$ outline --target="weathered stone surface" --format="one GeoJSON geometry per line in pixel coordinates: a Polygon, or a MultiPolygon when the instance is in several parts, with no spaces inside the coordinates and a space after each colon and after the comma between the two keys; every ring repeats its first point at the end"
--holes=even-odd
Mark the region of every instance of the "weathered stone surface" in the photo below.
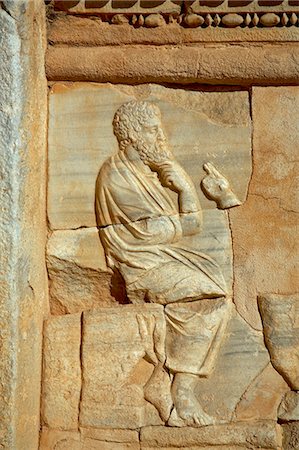
{"type": "MultiPolygon", "coordinates": [[[[82,427],[96,427],[135,428],[151,422],[157,424],[161,421],[154,407],[144,400],[144,387],[152,375],[154,366],[143,360],[145,353],[152,361],[155,357],[153,351],[154,340],[152,332],[155,321],[164,322],[163,309],[160,305],[146,305],[138,307],[133,306],[105,309],[85,313],[83,348],[83,379],[84,377],[80,422],[82,427]],[[148,328],[148,319],[153,324],[148,328]],[[110,405],[106,409],[105,404],[110,405]]],[[[268,353],[264,347],[262,335],[254,331],[236,314],[230,324],[227,331],[228,336],[220,351],[214,372],[207,378],[199,378],[196,389],[196,396],[204,411],[218,423],[229,420],[233,417],[234,411],[242,396],[254,380],[269,362],[268,353]],[[214,387],[218,385],[217,394],[214,387]]],[[[274,410],[281,400],[274,396],[264,408],[270,418],[275,417],[274,410]]],[[[169,390],[169,386],[163,384],[156,387],[163,394],[169,390]]],[[[269,375],[265,377],[264,386],[276,379],[269,375]]],[[[249,417],[255,419],[261,417],[257,412],[249,417]]],[[[253,390],[252,396],[257,395],[259,386],[253,390]]],[[[276,382],[275,387],[282,389],[280,383],[276,382]]],[[[246,420],[246,413],[241,419],[246,420]]],[[[242,417],[242,406],[239,413],[242,417]]]]}
{"type": "Polygon", "coordinates": [[[77,430],[78,426],[79,403],[80,399],[81,385],[80,351],[81,339],[81,319],[80,314],[73,314],[49,319],[45,322],[44,333],[44,345],[42,403],[42,419],[44,424],[52,428],[68,430],[77,430]]]}
{"type": "Polygon", "coordinates": [[[87,438],[97,440],[108,442],[119,443],[139,443],[139,435],[137,431],[130,430],[116,429],[107,429],[101,428],[103,429],[87,428],[80,428],[81,435],[83,439],[87,438]]]}
{"type": "Polygon", "coordinates": [[[157,1],[139,0],[123,1],[109,0],[100,2],[87,0],[80,1],[80,0],[70,2],[70,1],[60,1],[55,1],[55,7],[59,10],[67,10],[71,13],[76,13],[80,14],[89,13],[120,13],[124,12],[129,13],[149,13],[158,12],[174,14],[179,14],[181,10],[180,5],[176,2],[171,0],[157,1]]]}
{"type": "Polygon", "coordinates": [[[90,229],[66,230],[53,232],[50,236],[47,243],[47,255],[52,256],[58,259],[69,261],[83,268],[89,268],[98,271],[102,271],[104,272],[108,270],[107,268],[104,251],[101,245],[97,228],[88,228],[90,229]]]}
{"type": "Polygon", "coordinates": [[[69,15],[57,15],[48,25],[48,38],[52,46],[56,44],[65,44],[69,46],[95,46],[139,44],[146,44],[150,41],[151,45],[169,45],[186,43],[227,42],[281,41],[298,41],[299,31],[297,27],[277,27],[269,29],[259,28],[239,28],[233,29],[213,27],[209,27],[205,28],[204,32],[200,29],[190,29],[180,26],[176,23],[167,26],[162,28],[148,29],[144,27],[135,28],[130,25],[120,25],[112,29],[110,24],[103,22],[95,17],[91,19],[87,17],[82,18],[69,15]]]}
{"type": "Polygon", "coordinates": [[[0,193],[1,213],[0,236],[0,344],[1,351],[0,370],[0,449],[36,449],[38,445],[43,314],[47,311],[47,282],[45,262],[46,214],[46,185],[46,135],[47,89],[44,71],[45,29],[44,6],[42,0],[14,2],[3,0],[0,6],[0,76],[1,80],[0,99],[0,193]]]}
{"type": "Polygon", "coordinates": [[[50,282],[50,306],[52,314],[74,313],[100,306],[108,306],[115,305],[116,301],[123,303],[125,300],[125,288],[120,276],[113,274],[108,270],[106,265],[104,251],[96,228],[88,229],[55,231],[48,240],[47,249],[47,263],[50,282]]]}
{"type": "Polygon", "coordinates": [[[267,294],[269,295],[259,296],[258,302],[263,324],[265,342],[270,354],[271,362],[276,369],[285,379],[294,390],[299,390],[299,295],[283,295],[267,294]]]}
{"type": "Polygon", "coordinates": [[[239,315],[235,313],[232,318],[227,330],[227,337],[220,350],[220,354],[216,363],[214,372],[207,378],[203,378],[199,379],[196,390],[197,399],[206,413],[213,417],[216,422],[228,421],[232,419],[234,411],[242,396],[256,377],[262,372],[269,362],[269,357],[264,346],[262,334],[254,331],[239,315]]]}
{"type": "Polygon", "coordinates": [[[47,51],[46,69],[49,80],[88,81],[122,83],[132,83],[133,79],[141,83],[176,83],[183,84],[196,83],[248,85],[257,84],[288,84],[297,83],[298,74],[297,70],[299,50],[299,46],[295,43],[287,47],[279,45],[247,46],[235,45],[218,48],[214,46],[183,47],[167,48],[144,46],[122,49],[114,47],[49,47],[47,51]],[[262,59],[263,64],[259,64],[262,59]]]}
{"type": "MultiPolygon", "coordinates": [[[[162,305],[146,305],[138,306],[129,305],[121,307],[101,309],[84,313],[82,358],[83,370],[83,383],[82,398],[80,410],[80,423],[81,427],[120,428],[127,428],[132,429],[149,424],[157,425],[162,423],[158,413],[154,406],[144,400],[143,388],[153,372],[154,366],[145,360],[144,357],[152,361],[156,359],[154,347],[153,333],[155,333],[155,349],[164,352],[164,346],[163,336],[165,332],[165,322],[162,305]]],[[[163,393],[163,385],[160,389],[163,393]]]]}
{"type": "Polygon", "coordinates": [[[298,170],[294,150],[297,144],[299,132],[299,87],[287,87],[263,88],[259,87],[253,88],[253,119],[254,123],[253,140],[253,155],[254,167],[247,200],[245,204],[229,211],[233,242],[234,260],[234,300],[241,315],[255,328],[262,329],[256,301],[257,295],[262,292],[272,292],[282,294],[288,294],[299,291],[298,269],[296,269],[298,262],[298,220],[296,211],[298,211],[298,201],[295,187],[298,170]]]}
{"type": "Polygon", "coordinates": [[[82,444],[82,450],[140,450],[140,445],[136,443],[130,444],[132,443],[125,443],[107,442],[89,439],[85,439],[82,444]]]}
{"type": "Polygon", "coordinates": [[[138,433],[128,430],[102,430],[96,429],[88,431],[86,430],[81,430],[81,432],[62,431],[44,428],[42,429],[40,444],[39,450],[139,450],[140,448],[138,436],[138,433]]]}
{"type": "Polygon", "coordinates": [[[270,363],[263,371],[261,374],[256,377],[243,395],[235,410],[234,416],[236,421],[263,420],[277,420],[277,409],[280,403],[282,396],[290,389],[284,380],[272,366],[270,363]]]}
{"type": "MultiPolygon", "coordinates": [[[[230,445],[229,446],[229,447],[221,445],[220,446],[216,445],[208,446],[205,445],[204,447],[195,445],[197,446],[186,447],[190,450],[240,450],[246,450],[250,447],[247,446],[245,447],[237,445],[238,446],[230,445]]],[[[178,448],[182,449],[185,447],[172,447],[174,446],[168,447],[170,446],[164,447],[165,446],[161,447],[159,445],[159,450],[177,450],[178,448]]],[[[158,448],[156,447],[150,447],[146,445],[145,446],[141,445],[141,450],[155,450],[158,448]]],[[[261,449],[263,448],[259,447],[259,450],[267,450],[265,449],[261,449]]]]}
{"type": "MultiPolygon", "coordinates": [[[[120,275],[114,274],[107,268],[103,248],[95,227],[90,229],[68,230],[55,231],[48,240],[47,249],[47,263],[50,282],[50,306],[52,314],[74,313],[91,309],[95,307],[110,306],[127,302],[124,282],[120,275]]],[[[203,229],[199,239],[195,236],[189,237],[188,242],[190,246],[213,257],[220,266],[230,292],[232,283],[232,254],[230,233],[226,213],[214,209],[203,211],[203,229]]]]}
{"type": "Polygon", "coordinates": [[[48,428],[44,427],[41,433],[39,450],[82,450],[82,446],[80,440],[80,433],[73,431],[63,431],[47,429],[48,428]]]}
{"type": "Polygon", "coordinates": [[[299,447],[299,422],[291,422],[293,423],[286,424],[282,426],[283,432],[283,450],[297,450],[299,447]]]}
{"type": "Polygon", "coordinates": [[[141,439],[142,449],[149,448],[185,448],[187,449],[200,447],[213,446],[225,449],[226,447],[230,449],[236,446],[250,449],[255,448],[264,448],[276,450],[281,444],[281,440],[280,433],[276,424],[274,421],[257,421],[259,422],[242,423],[238,423],[197,428],[185,427],[186,428],[146,427],[141,429],[141,439]]]}
{"type": "Polygon", "coordinates": [[[292,391],[286,393],[279,407],[278,414],[278,418],[283,421],[299,421],[299,392],[297,392],[292,391]]]}
{"type": "Polygon", "coordinates": [[[201,164],[208,161],[212,162],[231,183],[234,192],[241,201],[246,199],[247,188],[251,173],[251,153],[250,142],[251,138],[248,96],[246,92],[229,92],[207,93],[174,89],[148,85],[139,87],[83,84],[84,83],[68,85],[57,83],[52,88],[50,96],[49,153],[49,218],[52,229],[77,228],[83,226],[95,226],[94,202],[96,177],[103,162],[118,149],[112,128],[112,120],[115,112],[122,103],[136,98],[155,102],[161,109],[163,122],[173,153],[191,177],[198,191],[203,209],[215,208],[215,204],[207,199],[203,194],[200,187],[201,180],[205,174],[201,164]]]}

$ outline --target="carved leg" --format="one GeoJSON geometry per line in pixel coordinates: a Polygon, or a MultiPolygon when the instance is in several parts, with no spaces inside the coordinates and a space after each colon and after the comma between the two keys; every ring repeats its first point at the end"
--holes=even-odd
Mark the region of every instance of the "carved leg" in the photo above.
{"type": "Polygon", "coordinates": [[[147,383],[144,388],[144,398],[149,402],[155,406],[159,413],[162,420],[166,422],[169,418],[173,404],[171,393],[171,380],[169,374],[165,370],[162,364],[160,362],[155,368],[153,373],[151,377],[147,383]]]}
{"type": "Polygon", "coordinates": [[[195,388],[199,376],[209,376],[212,372],[218,357],[220,346],[223,341],[231,309],[231,303],[229,299],[223,298],[219,299],[209,299],[192,302],[171,304],[166,306],[165,311],[167,324],[166,343],[166,367],[175,374],[172,386],[172,395],[174,406],[168,424],[172,426],[199,426],[208,425],[214,422],[212,417],[205,413],[195,396],[196,392],[195,388]]]}
{"type": "Polygon", "coordinates": [[[214,422],[213,418],[204,412],[201,406],[195,396],[195,388],[198,380],[198,376],[187,373],[176,373],[172,385],[172,394],[175,410],[172,415],[170,425],[179,426],[182,424],[176,419],[181,419],[184,421],[184,425],[195,426],[201,426],[213,424],[214,422]]]}

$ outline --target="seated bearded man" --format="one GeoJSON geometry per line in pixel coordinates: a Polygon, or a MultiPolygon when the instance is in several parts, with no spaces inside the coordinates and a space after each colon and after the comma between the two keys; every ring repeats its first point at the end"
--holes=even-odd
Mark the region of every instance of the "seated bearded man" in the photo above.
{"type": "Polygon", "coordinates": [[[167,323],[167,331],[165,341],[166,353],[157,352],[158,363],[165,366],[173,378],[171,393],[177,417],[189,425],[196,424],[203,425],[212,423],[212,418],[205,413],[195,398],[194,391],[198,376],[206,376],[211,372],[226,325],[229,301],[225,300],[226,286],[219,266],[210,257],[182,244],[182,237],[200,233],[202,218],[201,210],[196,190],[189,176],[176,160],[170,150],[161,125],[161,113],[156,105],[141,101],[131,101],[121,106],[114,115],[113,128],[120,150],[103,164],[98,177],[96,187],[96,212],[100,235],[105,250],[108,266],[120,272],[124,279],[128,297],[132,303],[154,302],[165,306],[164,310],[167,323]],[[179,198],[176,206],[172,200],[169,190],[174,191],[179,198]]]}

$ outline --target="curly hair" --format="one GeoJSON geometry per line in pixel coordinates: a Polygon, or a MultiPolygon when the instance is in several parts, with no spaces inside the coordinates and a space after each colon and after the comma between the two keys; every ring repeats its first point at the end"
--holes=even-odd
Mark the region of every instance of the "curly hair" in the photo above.
{"type": "Polygon", "coordinates": [[[114,116],[112,124],[113,124],[113,130],[119,144],[120,150],[124,150],[132,141],[132,134],[137,133],[141,131],[141,127],[151,118],[156,116],[161,117],[161,113],[157,105],[144,101],[131,101],[126,103],[125,103],[119,107],[114,116]]]}

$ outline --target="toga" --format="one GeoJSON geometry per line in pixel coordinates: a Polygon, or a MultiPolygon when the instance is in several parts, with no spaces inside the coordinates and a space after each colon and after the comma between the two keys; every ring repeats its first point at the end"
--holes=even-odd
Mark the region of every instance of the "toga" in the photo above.
{"type": "Polygon", "coordinates": [[[209,345],[204,345],[204,354],[202,354],[203,344],[200,329],[206,328],[205,337],[211,343],[224,325],[221,317],[226,316],[226,307],[218,299],[226,296],[226,285],[219,266],[212,258],[182,244],[183,231],[178,210],[167,189],[162,186],[156,172],[152,172],[139,158],[133,161],[127,158],[125,152],[121,151],[104,162],[96,181],[96,213],[100,236],[105,251],[108,266],[119,271],[124,279],[128,296],[132,303],[152,302],[166,305],[165,312],[168,327],[171,331],[167,357],[167,366],[174,371],[190,372],[196,374],[203,374],[210,370],[204,367],[209,364],[209,345]],[[177,347],[178,341],[180,350],[184,347],[183,356],[178,354],[177,347]],[[212,310],[218,310],[216,317],[212,314],[212,310]],[[185,360],[189,353],[190,361],[185,360]],[[198,343],[198,350],[194,352],[198,343]]]}

